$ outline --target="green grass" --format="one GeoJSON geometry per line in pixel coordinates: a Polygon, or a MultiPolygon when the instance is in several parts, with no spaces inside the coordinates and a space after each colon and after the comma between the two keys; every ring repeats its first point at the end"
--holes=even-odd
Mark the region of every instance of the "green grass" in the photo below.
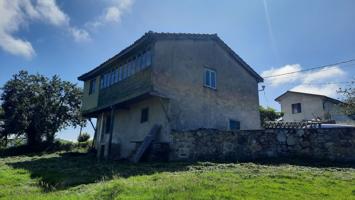
{"type": "Polygon", "coordinates": [[[40,156],[23,156],[0,158],[0,199],[112,199],[355,199],[355,167],[316,167],[291,164],[270,164],[236,163],[228,164],[203,162],[195,163],[145,163],[136,165],[127,163],[109,162],[97,162],[95,157],[86,154],[70,153],[53,153],[40,156]]]}

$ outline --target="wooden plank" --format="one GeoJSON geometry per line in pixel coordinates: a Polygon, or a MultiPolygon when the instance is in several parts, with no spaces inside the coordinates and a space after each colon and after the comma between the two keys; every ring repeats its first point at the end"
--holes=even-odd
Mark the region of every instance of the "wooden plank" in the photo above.
{"type": "Polygon", "coordinates": [[[143,143],[141,144],[131,159],[132,162],[134,163],[138,163],[142,157],[143,155],[146,151],[153,141],[157,136],[161,128],[161,126],[156,124],[153,127],[144,139],[143,143]]]}

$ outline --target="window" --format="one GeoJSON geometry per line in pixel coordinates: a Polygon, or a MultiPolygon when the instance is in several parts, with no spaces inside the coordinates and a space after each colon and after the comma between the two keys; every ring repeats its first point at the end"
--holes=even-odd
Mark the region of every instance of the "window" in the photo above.
{"type": "Polygon", "coordinates": [[[111,86],[113,82],[112,79],[113,81],[113,75],[112,71],[108,73],[108,80],[109,78],[108,82],[108,86],[111,86]]]}
{"type": "Polygon", "coordinates": [[[145,67],[147,67],[151,65],[151,60],[152,62],[151,57],[151,52],[149,51],[148,50],[145,54],[146,57],[145,62],[145,67]]]}
{"type": "Polygon", "coordinates": [[[123,66],[119,67],[119,80],[120,82],[123,78],[123,69],[122,71],[123,67],[121,67],[123,66]]]}
{"type": "Polygon", "coordinates": [[[140,55],[136,56],[135,60],[135,64],[134,73],[138,72],[140,69],[140,56],[138,56],[140,55]]]}
{"type": "Polygon", "coordinates": [[[240,121],[233,120],[229,120],[229,129],[232,130],[240,130],[240,121]]]}
{"type": "Polygon", "coordinates": [[[100,89],[103,89],[104,85],[104,78],[102,75],[100,78],[100,89]]]}
{"type": "Polygon", "coordinates": [[[108,114],[106,115],[105,128],[105,133],[110,133],[111,129],[111,119],[112,121],[111,116],[112,115],[108,114]]]}
{"type": "Polygon", "coordinates": [[[140,55],[138,59],[139,59],[139,66],[137,71],[141,71],[139,70],[143,69],[144,65],[144,62],[143,55],[140,55]]]}
{"type": "Polygon", "coordinates": [[[103,88],[107,87],[106,86],[106,74],[104,74],[103,77],[103,88]]]}
{"type": "Polygon", "coordinates": [[[147,108],[145,108],[141,110],[141,123],[147,122],[148,121],[149,109],[147,108]]]}
{"type": "Polygon", "coordinates": [[[205,68],[204,77],[204,86],[211,88],[216,89],[216,71],[214,70],[205,68]]]}
{"type": "Polygon", "coordinates": [[[120,80],[124,80],[125,79],[125,75],[126,65],[125,63],[122,67],[121,71],[122,75],[122,79],[120,80]]]}
{"type": "Polygon", "coordinates": [[[131,76],[133,62],[132,61],[129,61],[128,65],[127,63],[127,77],[131,76]]]}
{"type": "Polygon", "coordinates": [[[132,72],[131,70],[131,75],[135,74],[136,71],[138,67],[138,61],[137,56],[133,61],[132,72]]]}
{"type": "Polygon", "coordinates": [[[115,78],[114,83],[117,83],[119,80],[119,68],[116,68],[115,71],[115,78]]]}
{"type": "Polygon", "coordinates": [[[96,89],[96,78],[91,80],[90,79],[89,91],[89,95],[94,93],[96,89]]]}
{"type": "Polygon", "coordinates": [[[292,104],[292,114],[301,113],[301,103],[295,103],[297,104],[292,104]]]}
{"type": "Polygon", "coordinates": [[[104,88],[108,87],[109,85],[109,75],[107,72],[105,75],[105,81],[104,88]]]}

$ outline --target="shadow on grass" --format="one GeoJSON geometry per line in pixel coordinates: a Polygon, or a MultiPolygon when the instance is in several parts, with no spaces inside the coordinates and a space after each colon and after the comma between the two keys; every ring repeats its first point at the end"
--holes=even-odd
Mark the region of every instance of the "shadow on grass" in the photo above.
{"type": "Polygon", "coordinates": [[[127,178],[133,176],[144,175],[148,175],[160,172],[167,172],[186,171],[191,163],[146,163],[134,164],[126,162],[102,161],[98,162],[94,154],[84,153],[63,153],[56,157],[33,159],[34,160],[6,163],[16,169],[24,169],[29,171],[31,175],[31,178],[39,178],[39,184],[43,189],[45,191],[59,190],[64,189],[82,184],[94,183],[100,181],[113,179],[115,177],[120,177],[127,178]]]}
{"type": "MultiPolygon", "coordinates": [[[[187,171],[193,168],[212,166],[219,162],[215,162],[216,161],[200,163],[194,162],[171,162],[159,163],[155,162],[134,164],[126,162],[104,161],[97,161],[95,154],[85,153],[63,153],[57,156],[38,158],[34,158],[31,160],[5,163],[8,165],[16,169],[24,169],[29,171],[31,175],[31,178],[39,179],[39,184],[44,191],[61,190],[83,184],[93,183],[105,180],[110,180],[116,177],[128,178],[132,176],[147,175],[162,172],[172,172],[187,171]]],[[[301,166],[323,168],[331,167],[340,168],[355,168],[355,163],[343,163],[315,160],[304,158],[278,158],[276,159],[268,159],[244,161],[238,163],[246,163],[251,162],[257,164],[277,166],[287,164],[301,166]]],[[[220,162],[221,163],[232,163],[230,162],[220,162]]]]}
{"type": "Polygon", "coordinates": [[[50,144],[46,143],[38,143],[40,144],[34,146],[22,145],[11,147],[4,149],[0,149],[0,158],[3,158],[15,156],[24,156],[22,155],[31,156],[35,156],[62,151],[71,151],[75,148],[77,148],[77,147],[74,143],[70,142],[66,142],[66,143],[58,141],[54,141],[56,142],[50,144]]]}
{"type": "Polygon", "coordinates": [[[300,166],[308,167],[323,168],[351,168],[355,169],[355,162],[349,162],[331,161],[323,159],[317,159],[305,157],[282,157],[280,158],[276,158],[260,159],[249,161],[256,164],[269,165],[277,166],[286,164],[300,166]]]}

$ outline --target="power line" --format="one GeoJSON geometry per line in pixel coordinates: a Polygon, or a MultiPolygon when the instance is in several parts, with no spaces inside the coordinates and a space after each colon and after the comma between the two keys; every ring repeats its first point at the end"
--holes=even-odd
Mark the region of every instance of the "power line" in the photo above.
{"type": "Polygon", "coordinates": [[[320,66],[307,69],[295,71],[281,74],[274,75],[262,77],[265,79],[270,78],[281,76],[282,76],[286,75],[291,74],[302,72],[309,71],[317,69],[319,69],[327,67],[335,67],[335,65],[337,65],[353,62],[355,61],[355,59],[351,59],[349,60],[343,61],[331,64],[324,65],[320,66]]]}
{"type": "Polygon", "coordinates": [[[318,82],[312,83],[297,83],[297,85],[326,85],[341,84],[351,84],[355,83],[355,81],[344,81],[340,82],[320,82],[316,83],[318,82]]]}

